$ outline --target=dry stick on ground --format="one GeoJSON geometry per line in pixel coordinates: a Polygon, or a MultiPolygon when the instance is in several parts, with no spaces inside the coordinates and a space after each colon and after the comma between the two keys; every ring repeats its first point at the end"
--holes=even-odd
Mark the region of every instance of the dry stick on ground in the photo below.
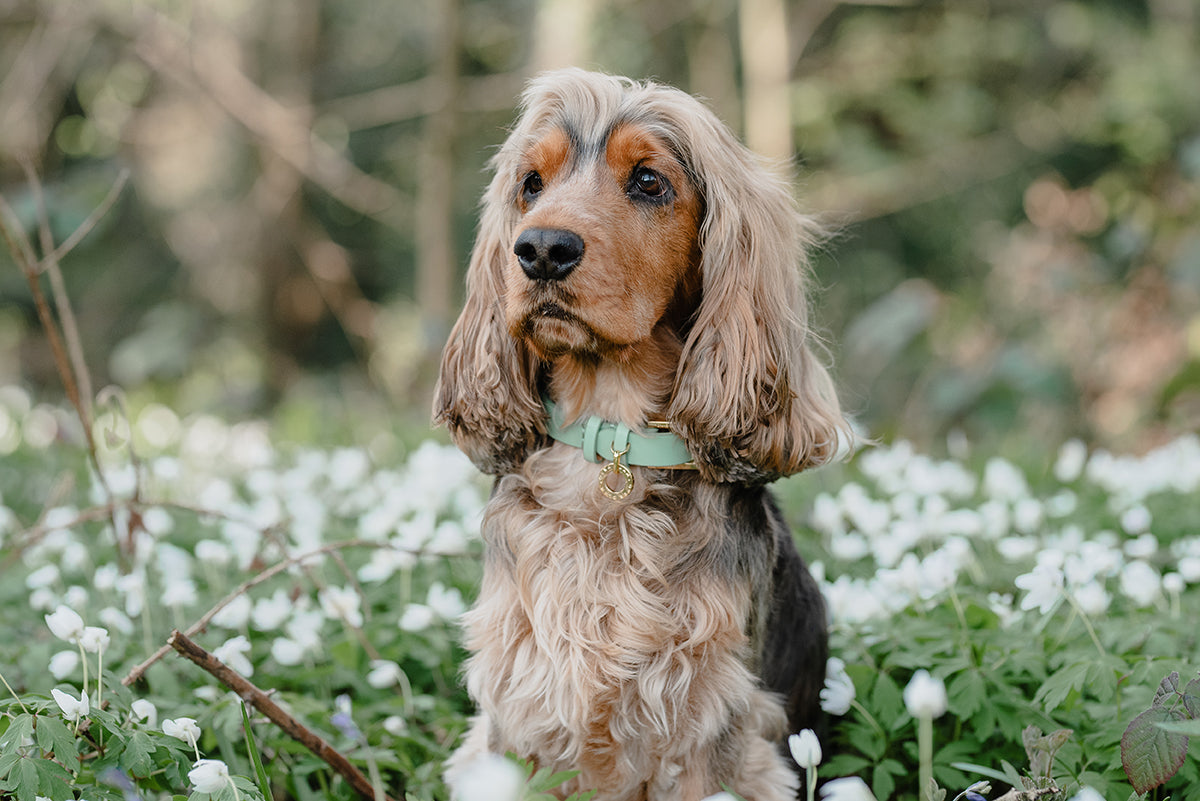
{"type": "MultiPolygon", "coordinates": [[[[232,591],[194,623],[186,629],[186,635],[192,636],[206,629],[214,616],[235,599],[255,586],[268,580],[286,569],[318,557],[349,548],[363,547],[370,548],[395,548],[390,543],[359,539],[335,542],[280,562],[265,570],[244,582],[232,591]]],[[[146,660],[132,669],[122,680],[122,684],[128,687],[140,680],[146,671],[171,650],[170,644],[160,648],[146,660]]],[[[419,555],[424,551],[415,550],[411,553],[419,555]]]]}
{"type": "MultiPolygon", "coordinates": [[[[167,641],[170,647],[212,675],[225,686],[277,725],[287,734],[325,762],[348,782],[354,790],[362,796],[373,801],[377,798],[376,787],[340,753],[314,732],[306,727],[284,710],[261,690],[176,629],[167,641]]],[[[385,801],[393,801],[390,796],[383,794],[385,801]]],[[[402,778],[399,794],[404,795],[402,778]]]]}

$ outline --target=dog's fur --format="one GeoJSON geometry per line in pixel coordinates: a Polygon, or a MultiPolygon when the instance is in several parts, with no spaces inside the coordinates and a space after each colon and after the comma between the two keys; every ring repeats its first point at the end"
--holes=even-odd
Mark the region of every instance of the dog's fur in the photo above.
{"type": "Polygon", "coordinates": [[[778,746],[786,734],[816,722],[827,653],[823,603],[764,484],[831,459],[846,428],[829,377],[814,354],[804,298],[805,254],[816,228],[796,210],[787,183],[762,165],[703,104],[675,88],[567,69],[537,77],[524,94],[522,116],[496,156],[468,275],[466,304],[445,349],[433,413],[479,468],[498,477],[482,524],[486,558],[482,593],[465,620],[467,687],[481,710],[447,770],[450,778],[481,752],[512,752],[540,766],[581,771],[563,790],[597,789],[597,801],[696,801],[727,786],[751,801],[794,799],[797,779],[778,746]],[[628,498],[613,501],[598,490],[598,465],[547,436],[542,394],[548,394],[570,420],[594,415],[638,429],[665,418],[691,452],[697,470],[634,468],[635,486],[628,498]],[[583,253],[565,276],[529,277],[513,252],[518,236],[531,229],[574,233],[583,253]]]}

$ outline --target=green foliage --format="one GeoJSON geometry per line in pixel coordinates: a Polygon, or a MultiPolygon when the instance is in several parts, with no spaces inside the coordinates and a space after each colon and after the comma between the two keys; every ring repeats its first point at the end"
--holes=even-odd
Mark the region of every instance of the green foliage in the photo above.
{"type": "Polygon", "coordinates": [[[1174,671],[1161,681],[1150,708],[1133,719],[1123,734],[1121,741],[1122,764],[1136,792],[1145,793],[1164,784],[1174,776],[1184,764],[1189,746],[1188,732],[1196,733],[1200,717],[1200,678],[1191,680],[1182,690],[1179,686],[1179,673],[1174,671]]]}

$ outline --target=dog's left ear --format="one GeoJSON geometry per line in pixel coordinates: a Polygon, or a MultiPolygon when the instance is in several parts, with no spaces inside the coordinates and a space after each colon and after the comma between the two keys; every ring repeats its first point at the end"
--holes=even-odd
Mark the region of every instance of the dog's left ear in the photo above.
{"type": "Polygon", "coordinates": [[[711,481],[765,482],[827,462],[837,453],[840,439],[850,436],[829,374],[817,353],[806,306],[807,252],[818,239],[818,227],[798,211],[788,183],[769,169],[705,108],[681,121],[680,145],[704,197],[705,215],[700,234],[702,298],[686,340],[669,413],[678,432],[684,437],[703,475],[711,481]]]}
{"type": "Polygon", "coordinates": [[[481,220],[467,275],[467,294],[464,306],[444,349],[433,404],[433,421],[446,425],[456,445],[484,472],[498,476],[515,470],[545,438],[543,407],[536,391],[540,363],[523,342],[507,334],[502,307],[504,288],[502,272],[509,251],[512,226],[506,193],[509,170],[502,152],[495,161],[496,174],[483,199],[481,220]]]}

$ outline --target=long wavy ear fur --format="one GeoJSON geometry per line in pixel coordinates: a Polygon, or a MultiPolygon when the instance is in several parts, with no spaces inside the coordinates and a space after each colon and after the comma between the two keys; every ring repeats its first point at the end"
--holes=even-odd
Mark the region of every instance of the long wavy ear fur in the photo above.
{"type": "Polygon", "coordinates": [[[544,438],[544,411],[537,396],[539,361],[523,343],[507,334],[502,307],[504,292],[502,271],[510,244],[511,221],[505,190],[511,179],[506,170],[507,151],[502,149],[493,162],[497,172],[483,199],[483,212],[467,275],[467,295],[463,310],[450,334],[442,356],[440,373],[434,395],[433,412],[434,422],[446,425],[456,445],[484,472],[500,476],[515,469],[544,438]]]}
{"type": "Polygon", "coordinates": [[[849,431],[838,404],[832,381],[815,350],[806,307],[807,251],[819,237],[818,227],[798,211],[787,182],[767,167],[698,101],[675,117],[680,148],[702,190],[706,210],[701,232],[702,299],[686,340],[669,413],[708,480],[751,482],[770,480],[830,461],[849,431]]]}

